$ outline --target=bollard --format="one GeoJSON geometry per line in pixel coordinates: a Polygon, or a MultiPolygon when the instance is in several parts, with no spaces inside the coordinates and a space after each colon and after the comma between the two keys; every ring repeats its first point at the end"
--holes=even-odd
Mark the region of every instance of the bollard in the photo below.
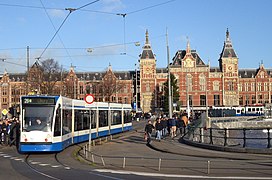
{"type": "Polygon", "coordinates": [[[83,146],[83,153],[85,156],[86,153],[85,146],[83,146]]]}
{"type": "Polygon", "coordinates": [[[110,136],[110,140],[114,139],[113,138],[111,134],[110,136]]]}
{"type": "Polygon", "coordinates": [[[105,165],[105,163],[103,157],[101,155],[101,161],[103,165],[104,167],[105,165]]]}
{"type": "Polygon", "coordinates": [[[86,159],[88,159],[88,155],[89,153],[88,149],[88,145],[87,143],[85,147],[86,151],[86,155],[85,153],[86,157],[86,159]]]}
{"type": "Polygon", "coordinates": [[[207,164],[207,173],[209,176],[210,172],[210,161],[208,161],[207,164]]]}
{"type": "Polygon", "coordinates": [[[123,161],[123,168],[125,168],[126,158],[124,156],[123,161]]]}
{"type": "Polygon", "coordinates": [[[204,128],[200,128],[200,139],[201,143],[204,143],[204,128]]]}
{"type": "Polygon", "coordinates": [[[95,140],[93,140],[93,146],[95,146],[95,140]]]}
{"type": "Polygon", "coordinates": [[[161,158],[159,158],[159,162],[158,171],[160,171],[161,167],[161,158]]]}
{"type": "Polygon", "coordinates": [[[105,141],[107,142],[108,140],[106,135],[105,141]]]}
{"type": "Polygon", "coordinates": [[[267,128],[267,135],[268,143],[267,148],[271,148],[271,143],[270,140],[271,142],[270,132],[270,128],[267,128]]]}
{"type": "Polygon", "coordinates": [[[93,154],[91,154],[92,162],[95,163],[93,154]]]}

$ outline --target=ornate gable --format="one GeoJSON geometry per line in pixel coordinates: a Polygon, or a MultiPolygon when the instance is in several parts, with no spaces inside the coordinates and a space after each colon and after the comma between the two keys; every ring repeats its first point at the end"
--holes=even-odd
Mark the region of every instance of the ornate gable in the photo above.
{"type": "Polygon", "coordinates": [[[269,75],[265,69],[263,64],[262,62],[259,68],[258,67],[256,74],[256,78],[269,78],[269,75]]]}

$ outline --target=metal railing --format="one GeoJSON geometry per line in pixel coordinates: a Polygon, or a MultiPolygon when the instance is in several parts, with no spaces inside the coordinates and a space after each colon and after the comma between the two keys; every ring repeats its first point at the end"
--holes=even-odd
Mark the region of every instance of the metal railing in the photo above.
{"type": "Polygon", "coordinates": [[[213,145],[229,146],[233,146],[247,148],[271,148],[271,142],[272,136],[271,138],[272,129],[270,128],[226,128],[222,129],[218,128],[208,128],[208,129],[196,127],[192,127],[187,130],[187,132],[184,137],[188,139],[188,140],[197,141],[201,143],[205,143],[213,145]]]}

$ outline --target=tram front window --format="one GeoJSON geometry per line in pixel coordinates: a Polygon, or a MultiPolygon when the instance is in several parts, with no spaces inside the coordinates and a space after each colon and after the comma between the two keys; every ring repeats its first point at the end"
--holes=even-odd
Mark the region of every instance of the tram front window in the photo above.
{"type": "Polygon", "coordinates": [[[23,127],[23,131],[27,132],[32,131],[38,131],[51,132],[53,116],[53,111],[54,109],[55,108],[46,106],[47,107],[26,107],[24,108],[23,127]]]}

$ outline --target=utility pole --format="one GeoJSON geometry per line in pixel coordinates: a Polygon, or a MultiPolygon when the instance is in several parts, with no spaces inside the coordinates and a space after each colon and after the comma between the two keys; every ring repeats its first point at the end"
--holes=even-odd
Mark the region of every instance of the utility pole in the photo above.
{"type": "MultiPolygon", "coordinates": [[[[26,58],[27,62],[26,61],[27,64],[27,75],[29,75],[29,46],[27,46],[27,60],[26,58]]],[[[27,81],[27,85],[26,89],[27,95],[29,91],[28,83],[27,81]]],[[[27,77],[27,79],[28,79],[28,78],[27,77]]]]}
{"type": "Polygon", "coordinates": [[[169,111],[169,118],[172,118],[172,102],[171,87],[171,82],[170,67],[170,61],[169,52],[168,37],[168,32],[166,28],[166,41],[167,51],[167,55],[168,71],[168,95],[169,111]]]}
{"type": "Polygon", "coordinates": [[[137,110],[135,110],[137,114],[138,106],[138,85],[137,70],[137,64],[135,64],[135,76],[136,80],[135,85],[136,86],[135,91],[135,93],[136,97],[135,95],[136,101],[135,99],[136,103],[135,109],[137,110]]]}

